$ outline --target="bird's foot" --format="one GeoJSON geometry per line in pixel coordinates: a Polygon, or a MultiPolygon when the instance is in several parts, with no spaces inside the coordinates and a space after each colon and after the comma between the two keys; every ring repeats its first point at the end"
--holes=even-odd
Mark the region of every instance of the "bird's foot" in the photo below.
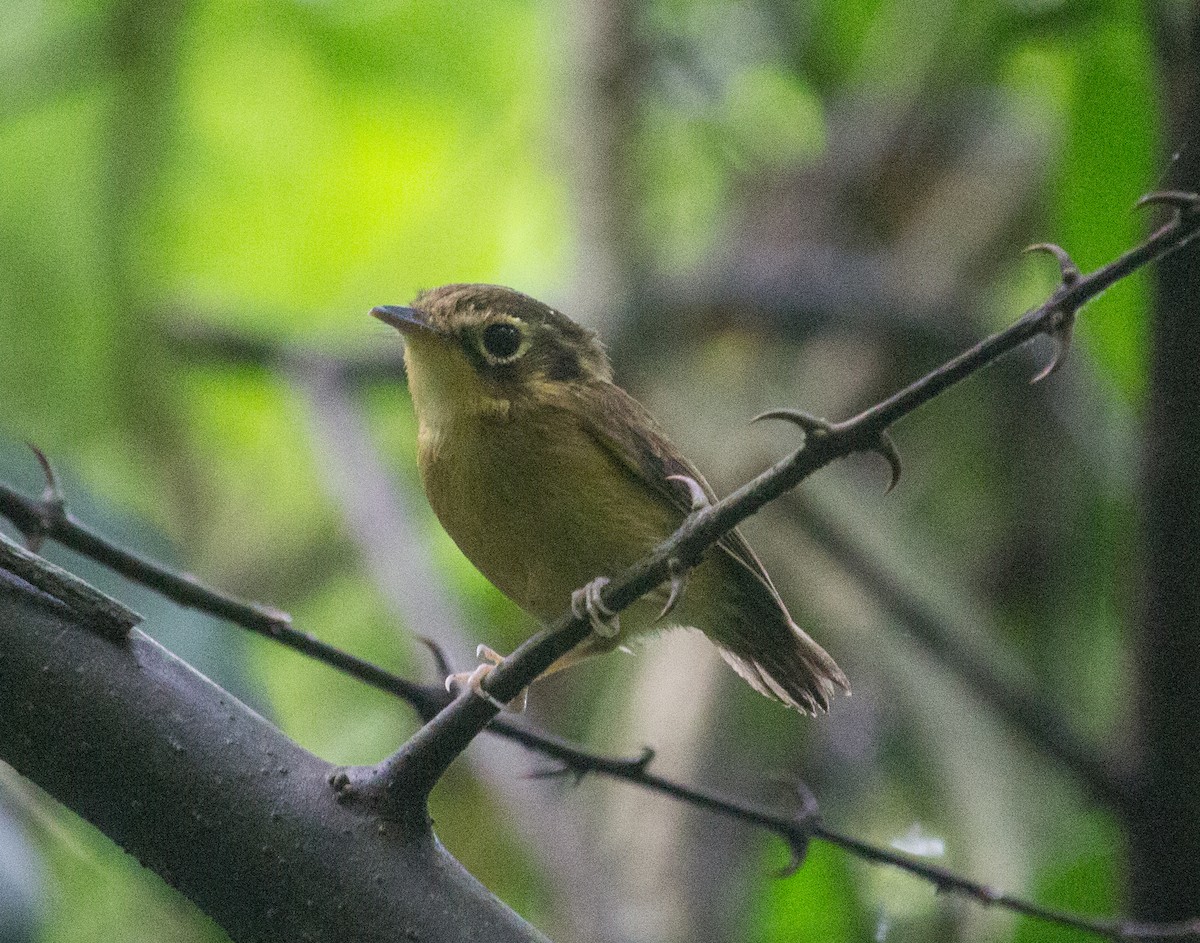
{"type": "Polygon", "coordinates": [[[523,713],[527,704],[527,691],[523,691],[519,697],[508,704],[501,702],[482,687],[483,681],[493,670],[503,662],[504,657],[486,645],[480,644],[477,649],[476,656],[485,660],[472,671],[452,673],[444,680],[447,691],[453,692],[460,687],[464,687],[476,696],[488,701],[500,710],[512,713],[523,713]]]}
{"type": "Polygon", "coordinates": [[[583,588],[575,591],[572,596],[572,611],[576,618],[589,620],[593,633],[602,638],[607,639],[615,638],[620,632],[619,613],[610,610],[602,601],[600,593],[610,580],[602,576],[594,579],[583,588]]]}

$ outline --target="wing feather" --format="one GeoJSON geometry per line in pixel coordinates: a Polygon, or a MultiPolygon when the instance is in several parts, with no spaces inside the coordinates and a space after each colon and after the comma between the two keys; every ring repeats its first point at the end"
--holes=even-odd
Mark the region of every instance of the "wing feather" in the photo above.
{"type": "MultiPolygon", "coordinates": [[[[757,691],[809,714],[824,711],[836,690],[849,691],[848,680],[830,656],[795,623],[757,555],[738,531],[733,529],[716,546],[738,573],[751,577],[747,584],[734,579],[730,589],[741,608],[737,631],[714,638],[724,659],[757,691]]],[[[671,475],[685,475],[695,480],[712,501],[716,496],[698,469],[677,450],[640,403],[612,383],[595,383],[574,394],[582,398],[572,408],[588,435],[639,483],[677,508],[681,522],[691,509],[685,490],[669,481],[671,475]]]]}
{"type": "MultiPolygon", "coordinates": [[[[680,453],[641,404],[613,383],[596,383],[589,390],[590,408],[577,410],[586,432],[639,482],[666,499],[679,510],[682,519],[692,510],[684,489],[670,482],[669,476],[682,475],[694,479],[712,502],[716,500],[716,494],[698,469],[680,453]]],[[[723,537],[716,546],[762,584],[786,614],[783,602],[759,558],[738,530],[734,529],[723,537]]]]}

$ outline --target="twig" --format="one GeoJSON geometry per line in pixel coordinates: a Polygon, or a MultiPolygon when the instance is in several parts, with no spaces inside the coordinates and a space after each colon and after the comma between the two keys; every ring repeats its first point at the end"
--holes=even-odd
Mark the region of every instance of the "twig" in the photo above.
{"type": "Polygon", "coordinates": [[[798,491],[782,504],[783,510],[817,541],[846,572],[862,583],[874,599],[900,619],[910,634],[1004,720],[1023,735],[1027,742],[1059,763],[1082,783],[1089,792],[1128,818],[1142,801],[1130,772],[1077,736],[1059,712],[1048,708],[1045,697],[1009,673],[1001,673],[980,654],[972,649],[956,631],[828,513],[798,491]]]}
{"type": "Polygon", "coordinates": [[[189,574],[179,573],[109,541],[76,519],[65,506],[60,494],[50,500],[31,498],[0,482],[0,514],[7,518],[34,544],[49,538],[157,592],[181,605],[219,617],[292,648],[381,690],[387,691],[406,699],[425,720],[435,715],[450,700],[444,695],[431,699],[430,691],[341,650],[293,627],[288,614],[275,609],[244,601],[207,586],[189,574]]]}
{"type": "MultiPolygon", "coordinates": [[[[834,460],[862,451],[879,451],[891,464],[893,485],[900,468],[888,431],[892,425],[954,385],[1036,336],[1045,334],[1058,340],[1061,357],[1076,313],[1083,304],[1144,265],[1180,249],[1200,233],[1200,196],[1176,193],[1147,195],[1140,204],[1162,203],[1174,207],[1174,218],[1139,246],[1087,276],[1081,276],[1064,252],[1058,249],[1063,281],[1050,298],[1006,329],[996,333],[890,397],[847,420],[831,423],[798,411],[778,410],[766,415],[794,422],[805,433],[802,447],[720,501],[692,513],[670,539],[604,587],[599,597],[604,609],[616,614],[669,579],[673,560],[695,564],[703,552],[749,516],[834,460]]],[[[580,643],[590,631],[588,619],[569,614],[525,642],[482,681],[483,698],[467,691],[413,735],[397,752],[377,766],[347,770],[335,783],[344,796],[359,795],[377,803],[384,814],[406,808],[417,795],[427,795],[444,771],[498,712],[497,704],[510,702],[559,658],[580,643]]]]}
{"type": "Polygon", "coordinates": [[[125,638],[130,630],[142,621],[142,617],[125,606],[72,574],[9,541],[4,535],[0,533],[0,566],[54,600],[71,608],[88,624],[107,637],[117,640],[125,638]]]}
{"type": "MultiPolygon", "coordinates": [[[[793,815],[771,811],[755,804],[688,787],[652,772],[649,768],[654,753],[648,750],[634,759],[616,759],[592,754],[575,746],[559,754],[564,768],[537,775],[571,775],[577,782],[586,774],[593,773],[630,783],[699,808],[761,827],[779,836],[792,851],[792,859],[783,871],[788,875],[801,865],[810,841],[825,841],[867,862],[894,867],[933,884],[937,891],[957,894],[987,906],[995,906],[1035,919],[1118,941],[1147,940],[1200,939],[1200,918],[1163,924],[1115,918],[1090,918],[1037,904],[973,880],[930,862],[861,840],[825,824],[818,814],[815,800],[803,784],[795,784],[801,799],[801,811],[793,815]]],[[[539,744],[530,747],[547,753],[539,744]]]]}

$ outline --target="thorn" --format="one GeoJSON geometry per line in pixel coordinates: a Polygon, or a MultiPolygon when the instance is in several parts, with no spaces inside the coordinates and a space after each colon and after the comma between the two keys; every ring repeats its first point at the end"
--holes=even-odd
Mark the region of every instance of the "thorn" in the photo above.
{"type": "Polygon", "coordinates": [[[434,660],[437,677],[446,678],[454,673],[451,665],[443,647],[429,637],[418,635],[416,639],[428,648],[434,660]]]}
{"type": "Polygon", "coordinates": [[[786,408],[767,410],[752,418],[750,423],[754,423],[767,419],[775,419],[789,422],[799,427],[804,432],[806,437],[827,434],[833,431],[833,426],[828,421],[803,411],[786,408]]]}
{"type": "Polygon", "coordinates": [[[891,476],[889,483],[885,491],[885,495],[891,493],[900,481],[902,472],[902,465],[899,453],[894,441],[888,432],[884,431],[880,435],[875,451],[883,457],[889,465],[891,476]]]}
{"type": "Polygon", "coordinates": [[[1031,385],[1035,385],[1046,379],[1058,370],[1065,361],[1070,349],[1075,318],[1075,311],[1058,311],[1047,333],[1055,344],[1055,350],[1051,361],[1029,381],[1031,385]]]}
{"type": "Polygon", "coordinates": [[[45,484],[41,498],[37,528],[23,531],[27,548],[34,553],[39,552],[46,538],[51,532],[55,523],[65,515],[65,498],[58,478],[45,453],[33,443],[27,442],[27,445],[34,454],[43,472],[45,484]]]}
{"type": "Polygon", "coordinates": [[[667,600],[663,608],[655,619],[655,623],[662,621],[673,611],[681,599],[686,586],[688,570],[677,557],[671,557],[668,561],[668,567],[670,574],[670,588],[667,600]]]}
{"type": "Polygon", "coordinates": [[[564,762],[561,766],[544,768],[526,773],[523,777],[530,780],[542,780],[572,778],[575,786],[580,785],[588,770],[584,768],[577,767],[564,762]]]}
{"type": "Polygon", "coordinates": [[[1135,204],[1134,208],[1138,209],[1154,205],[1164,205],[1172,207],[1179,214],[1190,211],[1200,210],[1200,195],[1184,191],[1161,191],[1147,194],[1141,197],[1135,204]]]}
{"type": "Polygon", "coordinates": [[[687,488],[690,498],[691,513],[698,512],[711,504],[711,499],[702,485],[693,477],[681,474],[667,476],[668,481],[680,482],[687,488]]]}
{"type": "MultiPolygon", "coordinates": [[[[807,440],[808,436],[829,435],[848,429],[849,425],[839,426],[800,410],[783,408],[767,411],[754,417],[750,422],[757,422],[764,419],[777,419],[791,422],[802,429],[807,440]]],[[[872,445],[855,447],[854,451],[874,451],[881,455],[888,463],[891,473],[891,477],[885,494],[890,493],[901,480],[902,466],[898,451],[889,433],[885,430],[877,434],[872,445]]]]}
{"type": "Polygon", "coordinates": [[[64,499],[63,494],[57,475],[43,450],[28,441],[26,444],[34,454],[42,469],[46,482],[42,500],[49,502],[63,503],[64,499]]]}
{"type": "Polygon", "coordinates": [[[656,752],[652,747],[645,746],[640,757],[627,763],[628,768],[634,772],[640,775],[645,773],[650,764],[656,758],[656,752]]]}
{"type": "Polygon", "coordinates": [[[1057,244],[1044,242],[1031,245],[1024,249],[1024,253],[1043,252],[1054,256],[1059,263],[1061,280],[1064,285],[1070,286],[1079,281],[1082,276],[1080,270],[1067,251],[1057,244]]]}
{"type": "MultiPolygon", "coordinates": [[[[1046,379],[1060,368],[1069,354],[1077,307],[1059,306],[1052,311],[1048,327],[1043,331],[1054,341],[1055,351],[1049,363],[1030,380],[1030,384],[1034,385],[1046,379]]],[[[1041,243],[1028,247],[1025,251],[1042,251],[1051,254],[1059,261],[1062,285],[1068,288],[1077,283],[1082,277],[1080,271],[1067,252],[1059,246],[1051,243],[1041,243]]]]}
{"type": "Polygon", "coordinates": [[[803,864],[806,858],[811,838],[812,829],[819,816],[819,809],[816,797],[806,782],[797,778],[781,778],[774,780],[785,786],[800,799],[800,808],[792,828],[783,836],[791,849],[791,857],[787,865],[778,872],[777,876],[781,878],[789,877],[795,874],[803,864]]]}
{"type": "Polygon", "coordinates": [[[803,865],[806,859],[809,845],[808,837],[804,835],[803,839],[790,837],[787,839],[790,850],[790,858],[787,864],[774,872],[774,876],[780,879],[788,878],[796,874],[803,865]]]}

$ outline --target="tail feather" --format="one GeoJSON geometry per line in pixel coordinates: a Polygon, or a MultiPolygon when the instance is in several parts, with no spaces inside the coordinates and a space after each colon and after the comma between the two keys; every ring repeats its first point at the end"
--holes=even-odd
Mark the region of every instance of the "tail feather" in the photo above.
{"type": "Polygon", "coordinates": [[[833,696],[839,692],[850,694],[849,681],[831,657],[801,629],[789,620],[791,643],[757,651],[752,655],[720,646],[720,653],[727,663],[758,692],[804,713],[813,715],[826,712],[833,696]]]}

